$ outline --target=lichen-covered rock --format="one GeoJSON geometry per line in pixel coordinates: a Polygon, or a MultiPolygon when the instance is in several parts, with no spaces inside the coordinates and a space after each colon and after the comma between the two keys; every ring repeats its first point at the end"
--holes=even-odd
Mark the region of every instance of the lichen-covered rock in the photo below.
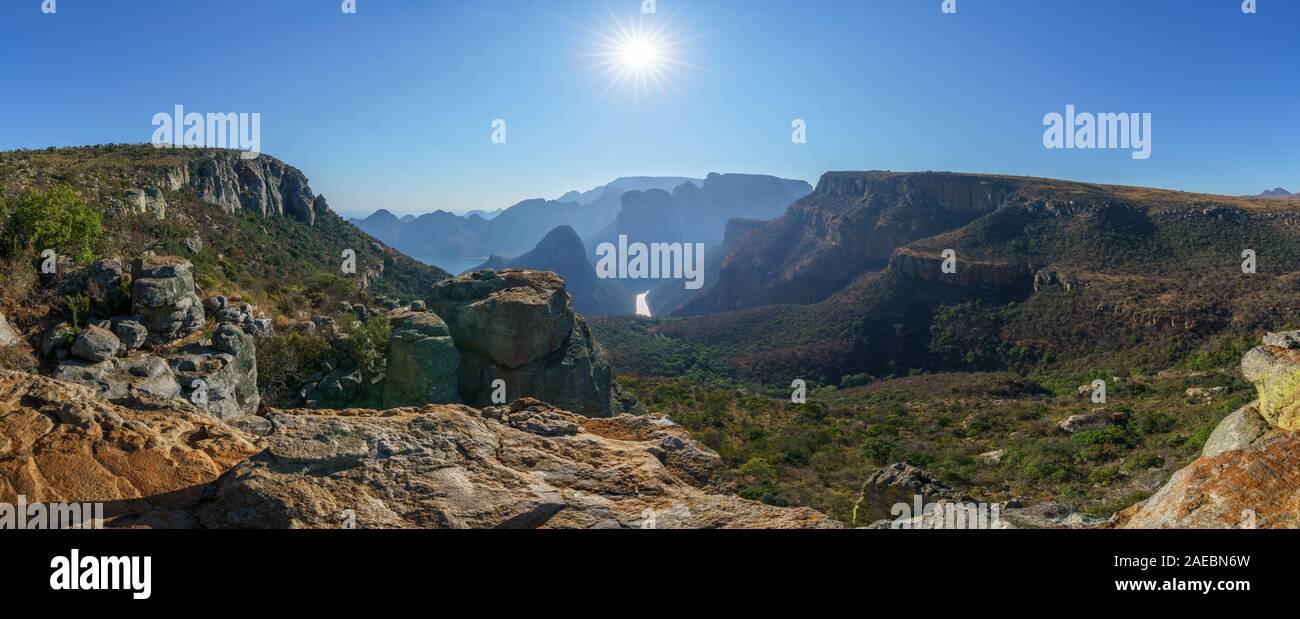
{"type": "Polygon", "coordinates": [[[1241,367],[1244,377],[1255,384],[1259,397],[1258,412],[1270,425],[1287,430],[1300,430],[1300,349],[1283,348],[1278,346],[1263,345],[1251,349],[1243,358],[1241,367]]]}
{"type": "Polygon", "coordinates": [[[202,303],[197,294],[190,262],[176,257],[147,255],[135,260],[133,265],[132,312],[148,330],[150,343],[158,344],[173,341],[193,333],[203,326],[205,317],[202,303]]]}
{"type": "Polygon", "coordinates": [[[383,387],[383,406],[393,407],[460,402],[457,372],[460,362],[460,355],[445,322],[435,314],[426,312],[399,314],[393,321],[392,330],[387,349],[386,376],[383,387]]]}
{"type": "Polygon", "coordinates": [[[853,523],[860,525],[867,525],[881,520],[894,518],[893,506],[902,503],[911,506],[919,496],[922,503],[941,500],[966,501],[972,499],[947,486],[930,473],[918,467],[900,462],[882,467],[869,476],[863,485],[853,509],[853,523]]]}
{"type": "Polygon", "coordinates": [[[215,330],[210,347],[198,344],[184,348],[169,359],[169,363],[182,388],[183,394],[191,403],[215,417],[224,420],[255,414],[260,403],[257,381],[256,346],[253,338],[234,325],[222,324],[215,330]]]}
{"type": "Polygon", "coordinates": [[[1258,413],[1258,402],[1253,402],[1231,413],[1218,424],[1207,440],[1202,451],[1202,457],[1214,456],[1227,451],[1247,448],[1273,428],[1258,413]]]}
{"type": "Polygon", "coordinates": [[[13,371],[0,371],[0,502],[13,503],[20,494],[30,502],[106,502],[106,517],[164,506],[187,505],[198,499],[204,486],[230,467],[257,451],[247,436],[205,417],[181,401],[152,399],[143,394],[131,409],[103,402],[85,387],[13,371]]]}
{"type": "Polygon", "coordinates": [[[1125,528],[1300,528],[1300,513],[1296,508],[1296,488],[1300,486],[1300,438],[1290,433],[1279,433],[1246,448],[1220,452],[1216,455],[1200,458],[1174,474],[1168,483],[1148,499],[1116,515],[1116,525],[1125,528]]]}
{"type": "Polygon", "coordinates": [[[507,270],[499,272],[486,271],[473,273],[440,282],[431,293],[428,307],[446,321],[453,337],[461,348],[472,351],[503,367],[517,368],[557,350],[568,337],[573,326],[574,314],[562,279],[552,273],[537,271],[507,270]]]}
{"type": "Polygon", "coordinates": [[[150,355],[142,354],[95,363],[77,359],[70,359],[60,364],[53,373],[53,378],[90,387],[102,400],[119,401],[132,396],[137,392],[144,392],[157,397],[175,397],[181,394],[181,387],[164,359],[150,355]]]}
{"type": "Polygon", "coordinates": [[[109,360],[116,356],[121,346],[119,339],[110,330],[94,325],[87,327],[77,335],[72,345],[71,352],[73,356],[93,363],[97,363],[109,360]]]}
{"type": "Polygon", "coordinates": [[[121,344],[120,354],[126,355],[139,349],[147,342],[148,330],[143,324],[129,317],[116,317],[111,320],[110,330],[118,337],[121,344]]]}
{"type": "Polygon", "coordinates": [[[461,399],[474,406],[491,405],[495,380],[504,381],[507,401],[530,396],[564,409],[595,417],[611,416],[615,411],[612,371],[605,351],[594,339],[584,319],[574,313],[562,279],[550,272],[509,269],[498,272],[488,271],[467,274],[438,284],[428,300],[429,310],[446,320],[462,359],[458,373],[461,399]]]}
{"type": "Polygon", "coordinates": [[[216,483],[212,501],[200,506],[200,522],[207,527],[286,528],[338,528],[354,516],[357,528],[748,528],[839,527],[838,523],[812,510],[773,507],[718,492],[700,483],[702,455],[717,469],[718,456],[692,440],[673,423],[651,424],[645,418],[623,417],[595,420],[544,406],[537,401],[523,401],[505,408],[480,411],[455,404],[385,411],[348,410],[321,416],[312,411],[271,412],[274,431],[264,439],[268,449],[230,471],[216,483]]]}

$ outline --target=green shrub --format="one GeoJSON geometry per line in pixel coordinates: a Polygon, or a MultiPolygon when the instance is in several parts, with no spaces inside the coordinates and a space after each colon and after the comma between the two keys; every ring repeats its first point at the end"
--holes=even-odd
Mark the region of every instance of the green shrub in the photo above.
{"type": "Polygon", "coordinates": [[[355,360],[361,377],[362,387],[368,390],[383,373],[388,341],[391,334],[391,324],[386,316],[373,316],[364,322],[358,321],[351,326],[349,342],[349,352],[355,360]]]}
{"type": "Polygon", "coordinates": [[[67,255],[79,263],[85,264],[91,261],[103,232],[101,215],[91,208],[70,188],[64,185],[57,185],[44,193],[29,191],[14,202],[7,215],[3,249],[9,257],[30,251],[38,252],[51,249],[62,255],[67,255]]]}
{"type": "Polygon", "coordinates": [[[91,302],[89,297],[85,295],[65,296],[65,307],[68,315],[69,321],[74,331],[78,333],[86,326],[90,316],[91,302]]]}

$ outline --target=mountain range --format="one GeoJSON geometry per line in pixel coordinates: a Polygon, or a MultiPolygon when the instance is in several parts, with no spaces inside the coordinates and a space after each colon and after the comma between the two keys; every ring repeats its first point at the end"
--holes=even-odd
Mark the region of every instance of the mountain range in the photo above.
{"type": "Polygon", "coordinates": [[[942,173],[834,172],[823,175],[815,192],[795,203],[785,214],[732,239],[709,286],[699,293],[659,304],[657,314],[686,317],[652,326],[652,332],[715,351],[737,375],[781,383],[801,375],[836,380],[855,373],[886,374],[915,371],[1149,366],[1156,369],[1274,326],[1300,323],[1300,294],[1293,284],[1300,270],[1300,252],[1292,241],[1300,232],[1300,216],[1282,200],[1243,198],[1008,176],[942,173]],[[1243,273],[1245,250],[1257,257],[1257,272],[1243,273]],[[956,273],[943,272],[947,249],[955,259],[956,273]]]}
{"type": "Polygon", "coordinates": [[[475,213],[463,217],[442,210],[405,220],[383,209],[353,224],[387,244],[413,257],[459,272],[481,263],[489,256],[516,257],[533,249],[540,240],[557,227],[568,226],[583,240],[590,256],[600,242],[615,240],[619,234],[662,242],[704,242],[710,246],[721,242],[726,221],[735,216],[769,218],[779,215],[785,207],[812,189],[807,183],[754,175],[712,174],[701,180],[679,177],[624,177],[586,192],[569,192],[557,200],[524,200],[489,219],[475,213]]]}

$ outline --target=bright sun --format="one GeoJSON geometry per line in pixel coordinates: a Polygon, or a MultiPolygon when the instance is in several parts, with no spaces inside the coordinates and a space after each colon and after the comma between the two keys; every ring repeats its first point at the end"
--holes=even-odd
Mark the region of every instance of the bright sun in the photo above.
{"type": "Polygon", "coordinates": [[[677,90],[672,78],[682,69],[690,66],[680,60],[680,42],[668,34],[667,30],[670,20],[661,22],[656,26],[650,26],[643,20],[628,24],[614,19],[604,32],[593,32],[601,39],[602,51],[591,55],[599,59],[599,67],[612,80],[604,93],[615,87],[630,88],[638,99],[653,89],[665,94],[668,89],[677,90]]]}
{"type": "Polygon", "coordinates": [[[648,70],[653,68],[658,58],[659,52],[652,41],[637,39],[626,41],[622,49],[620,59],[624,66],[632,70],[648,70]]]}

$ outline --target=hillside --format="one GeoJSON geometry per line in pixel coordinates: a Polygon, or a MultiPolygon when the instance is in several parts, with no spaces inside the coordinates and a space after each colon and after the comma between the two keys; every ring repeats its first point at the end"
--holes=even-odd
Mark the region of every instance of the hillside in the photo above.
{"type": "Polygon", "coordinates": [[[744,236],[723,261],[717,284],[681,312],[698,315],[659,324],[656,332],[716,350],[738,375],[777,383],[798,376],[833,382],[852,374],[888,375],[917,370],[1030,370],[1040,367],[1079,371],[1103,367],[1120,374],[1138,370],[1153,371],[1200,356],[1240,350],[1242,340],[1261,331],[1300,321],[1300,295],[1293,284],[1300,276],[1300,251],[1291,240],[1300,232],[1300,212],[1288,201],[1248,199],[1026,178],[935,173],[872,173],[827,173],[815,193],[795,204],[786,215],[744,236]],[[1242,274],[1242,251],[1250,249],[1257,255],[1257,273],[1242,274]],[[943,250],[956,251],[957,273],[942,274],[943,250]]]}
{"type": "MultiPolygon", "coordinates": [[[[102,216],[104,233],[93,253],[98,257],[130,257],[146,250],[185,257],[194,263],[197,281],[204,289],[221,290],[283,315],[308,314],[342,300],[361,300],[368,296],[389,296],[412,299],[449,274],[401,255],[341,219],[329,209],[325,197],[314,194],[302,172],[266,155],[247,163],[236,152],[207,149],[157,149],[140,144],[0,152],[0,186],[11,200],[29,191],[46,191],[59,184],[67,186],[102,216]],[[345,249],[356,251],[356,276],[341,273],[345,249]]],[[[22,307],[7,308],[22,314],[22,307]]]]}

